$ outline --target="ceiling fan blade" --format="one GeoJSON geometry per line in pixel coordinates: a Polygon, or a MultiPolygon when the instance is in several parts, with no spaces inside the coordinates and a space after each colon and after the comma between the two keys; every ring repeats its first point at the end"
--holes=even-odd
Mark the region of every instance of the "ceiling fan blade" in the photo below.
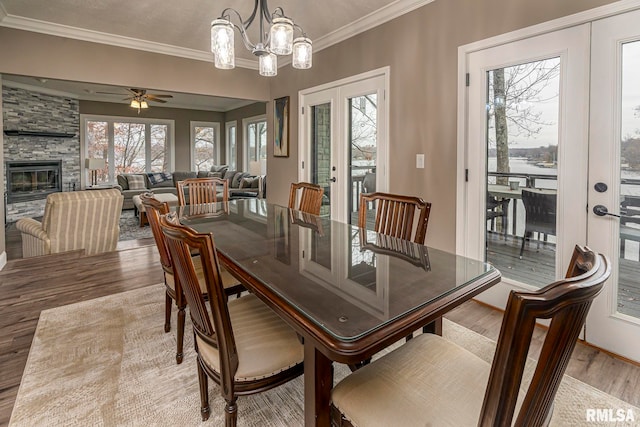
{"type": "Polygon", "coordinates": [[[153,95],[147,94],[149,95],[145,95],[145,98],[151,101],[165,103],[167,102],[163,99],[162,99],[155,95],[153,95]]]}
{"type": "Polygon", "coordinates": [[[173,95],[165,94],[148,94],[146,95],[150,97],[163,98],[173,98],[173,95]]]}
{"type": "Polygon", "coordinates": [[[106,92],[97,91],[93,93],[100,94],[117,95],[121,96],[125,94],[121,93],[106,92]]]}

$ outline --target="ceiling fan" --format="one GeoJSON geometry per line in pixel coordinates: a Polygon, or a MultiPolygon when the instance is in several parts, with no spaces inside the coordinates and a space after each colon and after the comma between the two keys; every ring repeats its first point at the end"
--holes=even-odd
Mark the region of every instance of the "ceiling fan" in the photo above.
{"type": "MultiPolygon", "coordinates": [[[[171,98],[174,96],[167,94],[157,94],[147,93],[147,90],[143,89],[135,88],[126,88],[130,95],[123,99],[124,100],[130,101],[130,106],[133,108],[137,108],[139,114],[141,109],[145,109],[149,107],[148,102],[149,101],[164,103],[168,102],[164,98],[171,98]]],[[[103,92],[95,92],[101,94],[122,95],[121,93],[103,92]]]]}

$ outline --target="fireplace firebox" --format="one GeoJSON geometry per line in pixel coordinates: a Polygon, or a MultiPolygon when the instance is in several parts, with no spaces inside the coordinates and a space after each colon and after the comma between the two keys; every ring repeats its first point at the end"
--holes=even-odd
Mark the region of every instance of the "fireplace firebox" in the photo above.
{"type": "Polygon", "coordinates": [[[7,161],[5,165],[7,181],[7,203],[14,203],[40,199],[45,198],[48,194],[62,191],[61,177],[62,169],[62,160],[56,160],[54,161],[7,161]]]}

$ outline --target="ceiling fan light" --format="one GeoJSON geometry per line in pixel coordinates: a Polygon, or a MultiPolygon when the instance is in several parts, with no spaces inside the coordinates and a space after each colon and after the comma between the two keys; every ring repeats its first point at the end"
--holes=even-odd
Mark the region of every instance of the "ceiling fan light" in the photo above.
{"type": "Polygon", "coordinates": [[[148,103],[144,100],[140,102],[140,108],[144,109],[149,108],[148,103]]]}
{"type": "Polygon", "coordinates": [[[135,108],[141,108],[141,106],[140,102],[136,99],[132,99],[130,105],[130,107],[135,108]]]}
{"type": "Polygon", "coordinates": [[[277,56],[272,53],[268,53],[270,54],[263,55],[259,57],[259,74],[263,76],[267,76],[268,77],[277,75],[277,56]]]}
{"type": "Polygon", "coordinates": [[[220,18],[213,21],[211,25],[211,50],[214,55],[214,61],[216,68],[223,69],[233,69],[235,66],[234,41],[233,25],[228,20],[220,18]]]}
{"type": "Polygon", "coordinates": [[[293,53],[292,64],[293,68],[300,69],[307,69],[311,68],[312,64],[312,42],[309,38],[305,37],[299,37],[294,40],[293,45],[293,53]]]}
{"type": "Polygon", "coordinates": [[[272,19],[272,25],[270,31],[270,51],[277,55],[286,55],[291,54],[292,50],[294,28],[293,27],[293,23],[290,19],[283,17],[278,17],[272,19]]]}

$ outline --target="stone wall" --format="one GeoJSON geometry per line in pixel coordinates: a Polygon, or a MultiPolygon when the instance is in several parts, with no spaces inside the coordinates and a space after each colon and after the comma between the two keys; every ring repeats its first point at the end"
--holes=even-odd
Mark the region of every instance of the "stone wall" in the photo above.
{"type": "MultiPolygon", "coordinates": [[[[4,135],[4,161],[29,160],[62,160],[62,189],[67,192],[74,187],[79,188],[81,175],[79,129],[80,124],[78,100],[72,98],[52,95],[9,86],[2,86],[2,93],[4,130],[15,130],[64,133],[76,134],[71,138],[4,135]]],[[[42,216],[46,199],[38,200],[7,204],[6,209],[6,222],[10,223],[24,217],[42,216]]],[[[6,176],[3,176],[3,184],[6,192],[6,176]]]]}

